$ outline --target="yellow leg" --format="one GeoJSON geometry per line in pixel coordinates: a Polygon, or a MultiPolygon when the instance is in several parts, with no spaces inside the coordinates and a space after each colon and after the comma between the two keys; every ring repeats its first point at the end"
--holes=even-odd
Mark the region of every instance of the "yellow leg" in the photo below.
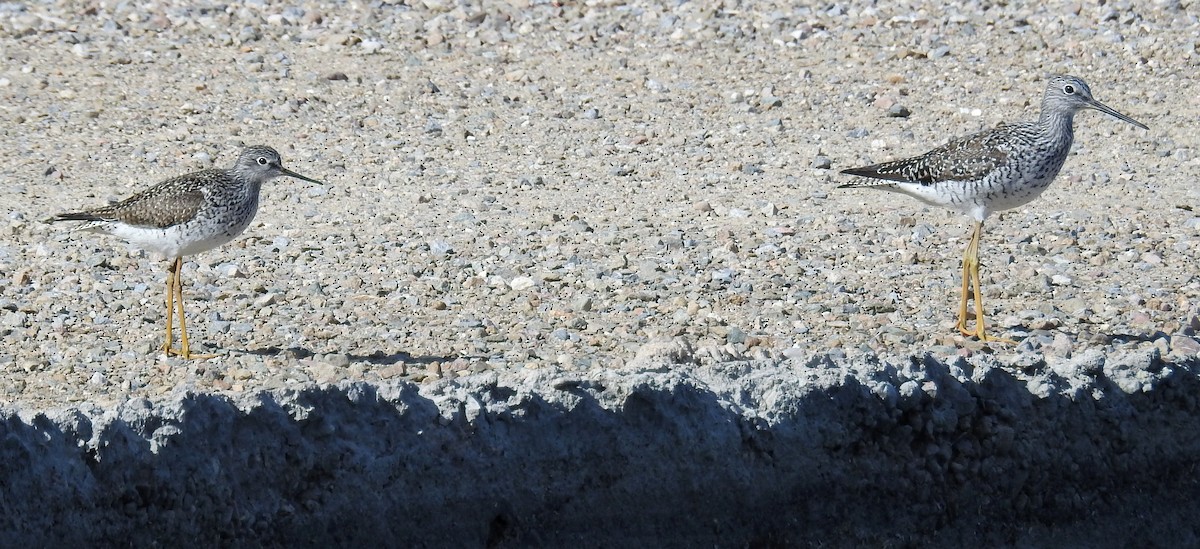
{"type": "Polygon", "coordinates": [[[169,356],[174,354],[178,354],[173,348],[173,321],[175,306],[174,302],[175,292],[175,283],[181,260],[177,258],[168,270],[167,282],[166,311],[166,325],[165,342],[162,350],[169,356]]]}
{"type": "Polygon", "coordinates": [[[165,352],[169,355],[175,355],[185,359],[206,359],[215,357],[217,355],[201,355],[191,353],[186,326],[183,299],[181,274],[182,268],[182,258],[177,258],[173,268],[173,274],[169,277],[168,304],[168,341],[165,352]],[[181,335],[180,350],[171,349],[170,319],[173,312],[177,312],[181,335]]]}
{"type": "Polygon", "coordinates": [[[961,297],[957,326],[957,328],[962,334],[970,336],[974,332],[968,331],[966,326],[967,322],[968,306],[968,296],[970,291],[971,271],[971,266],[970,259],[972,247],[975,243],[973,234],[972,239],[964,253],[962,265],[961,280],[962,280],[961,297]]]}
{"type": "Polygon", "coordinates": [[[962,296],[957,327],[963,335],[977,337],[981,342],[1014,343],[1016,342],[1003,338],[988,336],[985,330],[985,316],[983,307],[979,269],[979,246],[981,238],[983,224],[977,220],[974,226],[970,241],[964,253],[963,262],[962,296]],[[967,304],[969,291],[974,299],[975,317],[975,329],[971,330],[967,328],[967,304]]]}

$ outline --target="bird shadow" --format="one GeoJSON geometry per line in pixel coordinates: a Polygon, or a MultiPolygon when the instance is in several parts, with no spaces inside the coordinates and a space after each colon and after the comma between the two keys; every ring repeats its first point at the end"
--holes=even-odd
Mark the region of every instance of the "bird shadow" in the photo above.
{"type": "MultiPolygon", "coordinates": [[[[404,352],[388,353],[377,350],[366,354],[347,353],[350,362],[365,362],[370,364],[387,366],[399,363],[425,365],[423,364],[444,363],[467,357],[426,355],[415,355],[404,352]]],[[[252,349],[226,349],[230,354],[243,354],[261,356],[279,356],[284,355],[298,359],[310,358],[318,354],[307,348],[296,346],[285,348],[274,346],[268,346],[252,349]]]]}
{"type": "MultiPolygon", "coordinates": [[[[1106,345],[1115,345],[1135,343],[1150,343],[1165,338],[1170,339],[1171,335],[1161,330],[1151,332],[1137,333],[1117,331],[1109,332],[1091,332],[1084,330],[1067,330],[1059,329],[1055,332],[1065,334],[1077,342],[1090,339],[1095,343],[1100,343],[1106,345]]],[[[1030,340],[1029,336],[1017,341],[1018,345],[1030,340]]]]}
{"type": "Polygon", "coordinates": [[[1139,334],[1124,332],[1116,332],[1100,334],[1111,343],[1116,344],[1138,342],[1153,342],[1165,338],[1170,339],[1171,335],[1163,331],[1160,330],[1149,333],[1143,333],[1139,334]]]}

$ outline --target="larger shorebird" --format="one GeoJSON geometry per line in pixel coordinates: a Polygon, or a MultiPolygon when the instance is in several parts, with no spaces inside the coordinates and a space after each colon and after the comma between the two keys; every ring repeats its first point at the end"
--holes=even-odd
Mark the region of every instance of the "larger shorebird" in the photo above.
{"type": "Polygon", "coordinates": [[[47,221],[81,221],[79,229],[117,236],[143,249],[160,254],[172,261],[167,280],[165,353],[187,359],[210,358],[214,356],[191,353],[184,317],[181,271],[183,257],[212,249],[231,241],[246,229],[256,214],[262,185],[273,178],[287,176],[315,183],[321,183],[282,167],[280,155],[268,146],[252,146],[243,150],[232,168],[205,170],[166,180],[121,202],[85,211],[59,214],[47,221]],[[174,347],[172,322],[177,307],[181,340],[179,349],[174,347]]]}
{"type": "Polygon", "coordinates": [[[1019,207],[1035,199],[1048,187],[1061,169],[1073,142],[1073,117],[1082,109],[1094,109],[1144,129],[1149,127],[1094,100],[1088,86],[1081,78],[1059,74],[1050,79],[1043,96],[1040,118],[1036,121],[1000,124],[995,128],[950,141],[944,145],[917,157],[844,170],[842,173],[874,179],[870,181],[845,184],[838,187],[868,187],[906,194],[929,204],[953,209],[974,218],[975,224],[962,261],[962,291],[957,328],[963,335],[974,336],[983,341],[1009,341],[987,335],[981,297],[979,270],[979,246],[984,221],[991,212],[1019,207]],[[975,329],[968,329],[967,303],[972,289],[975,313],[975,329]]]}

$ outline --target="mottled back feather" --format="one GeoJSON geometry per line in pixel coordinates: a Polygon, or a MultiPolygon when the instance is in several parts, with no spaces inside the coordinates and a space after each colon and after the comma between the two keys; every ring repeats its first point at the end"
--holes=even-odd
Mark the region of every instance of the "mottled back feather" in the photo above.
{"type": "Polygon", "coordinates": [[[192,220],[205,203],[205,194],[201,189],[210,182],[228,178],[224,170],[206,170],[167,180],[120,202],[82,212],[60,214],[53,220],[100,221],[115,221],[137,227],[158,228],[166,228],[192,220]]]}
{"type": "MultiPolygon", "coordinates": [[[[1034,130],[1029,123],[1017,124],[1000,124],[995,128],[953,140],[920,156],[862,167],[844,170],[840,173],[884,180],[929,185],[946,181],[972,181],[981,179],[1005,163],[1018,141],[1023,142],[1032,139],[1034,130]]],[[[869,186],[873,183],[848,183],[840,187],[869,186]]]]}

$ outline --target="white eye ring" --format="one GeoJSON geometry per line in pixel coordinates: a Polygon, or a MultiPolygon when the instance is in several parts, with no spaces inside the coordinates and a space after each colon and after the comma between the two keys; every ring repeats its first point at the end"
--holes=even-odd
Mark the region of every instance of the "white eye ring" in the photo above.
{"type": "Polygon", "coordinates": [[[258,157],[256,162],[260,165],[264,165],[264,166],[268,164],[268,161],[266,157],[258,157]]]}
{"type": "Polygon", "coordinates": [[[1063,89],[1064,93],[1068,94],[1069,95],[1074,95],[1076,91],[1074,86],[1070,84],[1066,84],[1063,89]]]}

